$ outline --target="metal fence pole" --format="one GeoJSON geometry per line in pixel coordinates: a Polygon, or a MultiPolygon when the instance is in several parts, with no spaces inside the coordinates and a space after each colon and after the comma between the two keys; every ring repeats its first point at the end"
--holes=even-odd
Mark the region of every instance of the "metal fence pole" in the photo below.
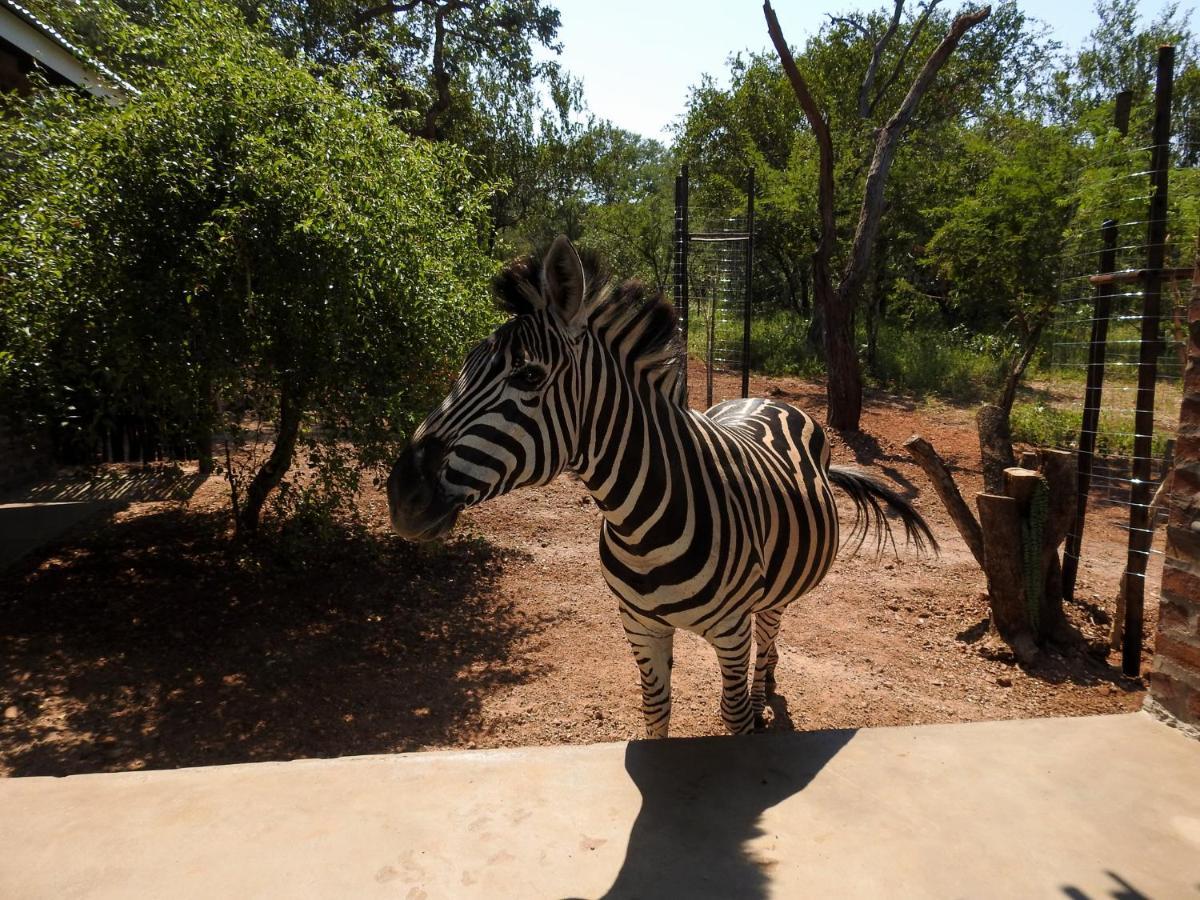
{"type": "MultiPolygon", "coordinates": [[[[1109,283],[1097,286],[1093,309],[1091,335],[1089,345],[1083,417],[1078,448],[1076,515],[1063,553],[1063,595],[1066,600],[1073,601],[1093,466],[1101,403],[1112,295],[1116,292],[1116,284],[1109,283]]],[[[1109,219],[1103,223],[1101,252],[1098,273],[1107,274],[1115,271],[1119,231],[1117,221],[1109,219]]],[[[1122,91],[1116,96],[1115,125],[1122,136],[1127,135],[1132,98],[1132,91],[1122,91]]]]}
{"type": "Polygon", "coordinates": [[[686,275],[683,264],[683,242],[685,232],[683,226],[683,175],[677,175],[675,179],[674,192],[675,207],[673,255],[672,261],[673,275],[673,302],[680,319],[680,331],[683,341],[683,350],[681,359],[683,391],[685,402],[687,397],[687,324],[684,312],[684,302],[683,298],[686,275]]]}
{"type": "Polygon", "coordinates": [[[680,270],[682,275],[681,294],[681,311],[683,326],[684,355],[683,360],[684,372],[683,379],[685,402],[688,395],[688,343],[690,324],[688,269],[690,236],[689,215],[690,190],[688,164],[681,166],[680,185],[681,215],[680,270]]]}
{"type": "Polygon", "coordinates": [[[747,399],[749,392],[751,327],[753,288],[754,210],[755,178],[755,169],[749,168],[747,175],[747,204],[745,262],[745,296],[743,317],[742,372],[741,397],[747,399]]]}
{"type": "Polygon", "coordinates": [[[1152,193],[1148,229],[1147,268],[1143,284],[1143,308],[1137,391],[1126,586],[1126,616],[1122,650],[1122,670],[1128,676],[1140,675],[1145,578],[1152,537],[1149,514],[1152,440],[1154,425],[1157,358],[1160,348],[1161,289],[1165,252],[1174,57],[1174,46],[1160,46],[1158,51],[1151,170],[1152,193]]]}

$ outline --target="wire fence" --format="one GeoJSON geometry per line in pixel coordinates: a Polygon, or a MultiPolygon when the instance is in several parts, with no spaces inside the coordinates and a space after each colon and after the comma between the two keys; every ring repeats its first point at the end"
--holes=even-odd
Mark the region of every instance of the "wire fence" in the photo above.
{"type": "MultiPolygon", "coordinates": [[[[688,274],[690,305],[689,353],[704,359],[711,372],[741,372],[747,364],[743,344],[743,334],[747,294],[748,269],[746,249],[747,224],[744,216],[728,216],[718,210],[701,209],[692,212],[688,274]]],[[[710,390],[707,398],[710,405],[712,399],[710,390]]]]}
{"type": "Polygon", "coordinates": [[[745,208],[739,213],[722,206],[691,204],[691,190],[685,165],[677,182],[675,245],[675,302],[681,316],[689,357],[704,359],[706,408],[713,403],[713,375],[718,372],[736,372],[742,375],[742,396],[747,394],[750,358],[749,339],[754,223],[753,200],[754,183],[752,170],[747,175],[745,208]]]}
{"type": "MultiPolygon", "coordinates": [[[[1079,452],[1081,472],[1090,465],[1090,475],[1080,480],[1087,491],[1087,529],[1091,540],[1127,544],[1131,562],[1123,569],[1120,591],[1131,576],[1156,587],[1161,577],[1161,548],[1152,545],[1157,517],[1165,516],[1154,502],[1156,490],[1172,467],[1186,361],[1187,321],[1200,194],[1200,121],[1183,119],[1166,140],[1147,140],[1145,135],[1114,136],[1080,175],[1080,202],[1063,256],[1054,262],[1059,268],[1059,296],[1045,380],[1034,386],[1040,394],[1037,409],[1053,446],[1079,452]]],[[[1080,561],[1080,538],[1074,534],[1066,550],[1072,574],[1080,561]]],[[[1123,132],[1119,102],[1116,129],[1123,132]]]]}

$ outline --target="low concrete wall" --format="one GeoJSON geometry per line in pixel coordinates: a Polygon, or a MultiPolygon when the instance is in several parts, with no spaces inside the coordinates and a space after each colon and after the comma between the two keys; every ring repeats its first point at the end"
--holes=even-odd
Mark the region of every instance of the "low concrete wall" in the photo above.
{"type": "Polygon", "coordinates": [[[0,778],[0,898],[374,898],[520,900],[527,898],[865,898],[1195,898],[1200,878],[1200,745],[1139,713],[1120,716],[996,722],[479,751],[441,752],[68,777],[0,778]]]}
{"type": "Polygon", "coordinates": [[[1179,725],[1194,735],[1200,736],[1200,271],[1198,267],[1189,312],[1189,343],[1173,479],[1170,489],[1170,509],[1155,655],[1150,676],[1150,692],[1146,704],[1150,711],[1179,725]]]}

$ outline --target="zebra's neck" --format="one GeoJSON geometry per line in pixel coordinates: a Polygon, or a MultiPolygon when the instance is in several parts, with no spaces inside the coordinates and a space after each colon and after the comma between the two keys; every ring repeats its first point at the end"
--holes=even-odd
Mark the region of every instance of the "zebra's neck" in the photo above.
{"type": "Polygon", "coordinates": [[[679,523],[692,504],[682,456],[685,445],[690,444],[691,415],[676,399],[678,373],[664,366],[640,368],[621,359],[618,354],[598,340],[586,344],[581,361],[582,390],[577,449],[572,465],[608,521],[610,528],[624,543],[637,545],[647,539],[656,525],[663,521],[679,523]]]}

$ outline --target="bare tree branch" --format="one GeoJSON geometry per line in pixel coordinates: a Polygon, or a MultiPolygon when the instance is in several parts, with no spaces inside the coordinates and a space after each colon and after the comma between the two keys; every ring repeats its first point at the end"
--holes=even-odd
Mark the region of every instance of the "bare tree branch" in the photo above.
{"type": "Polygon", "coordinates": [[[355,18],[355,26],[360,26],[370,21],[384,16],[410,12],[418,6],[425,2],[425,0],[409,0],[409,2],[403,3],[390,2],[371,7],[358,14],[355,18]]]}
{"type": "Polygon", "coordinates": [[[906,43],[891,72],[881,85],[869,105],[867,117],[873,114],[876,107],[888,89],[895,81],[901,72],[909,54],[918,39],[933,12],[941,0],[930,0],[923,7],[922,12],[915,24],[906,43]]]}
{"type": "Polygon", "coordinates": [[[840,17],[832,14],[827,14],[831,24],[841,24],[851,28],[857,31],[864,37],[870,39],[870,34],[869,29],[858,19],[854,17],[840,17]]]}
{"type": "Polygon", "coordinates": [[[904,6],[904,0],[895,0],[893,15],[884,33],[874,45],[872,56],[859,91],[858,104],[860,118],[867,119],[872,111],[873,106],[869,99],[883,53],[893,37],[898,27],[904,6]]]}
{"type": "Polygon", "coordinates": [[[819,264],[827,268],[833,254],[835,237],[834,164],[833,144],[829,127],[816,103],[806,82],[796,65],[775,13],[769,0],[765,0],[763,7],[769,33],[794,92],[817,141],[819,155],[818,203],[821,219],[821,225],[816,256],[819,264]]]}
{"type": "Polygon", "coordinates": [[[865,277],[884,206],[884,189],[899,142],[921,99],[966,32],[990,16],[991,6],[957,16],[945,37],[926,61],[897,111],[879,132],[871,166],[868,173],[860,216],[846,269],[838,289],[839,298],[845,303],[854,296],[865,277]]]}

